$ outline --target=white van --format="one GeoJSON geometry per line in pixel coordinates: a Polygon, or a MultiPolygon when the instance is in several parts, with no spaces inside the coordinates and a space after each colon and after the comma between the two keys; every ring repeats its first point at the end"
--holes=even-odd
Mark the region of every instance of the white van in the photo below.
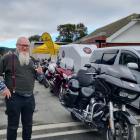
{"type": "Polygon", "coordinates": [[[81,68],[87,63],[89,63],[89,58],[90,58],[93,51],[94,50],[98,47],[95,45],[78,44],[70,44],[68,45],[62,45],[60,48],[59,53],[59,57],[61,60],[62,61],[66,63],[66,65],[71,65],[73,62],[74,66],[74,72],[76,72],[81,68]]]}

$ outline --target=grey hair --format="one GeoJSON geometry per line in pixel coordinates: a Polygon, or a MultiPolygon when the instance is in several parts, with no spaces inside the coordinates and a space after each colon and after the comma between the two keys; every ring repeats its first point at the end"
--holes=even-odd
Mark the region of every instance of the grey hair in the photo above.
{"type": "Polygon", "coordinates": [[[27,40],[27,41],[30,45],[30,42],[28,38],[26,37],[20,37],[17,39],[16,46],[18,44],[23,40],[27,40]]]}

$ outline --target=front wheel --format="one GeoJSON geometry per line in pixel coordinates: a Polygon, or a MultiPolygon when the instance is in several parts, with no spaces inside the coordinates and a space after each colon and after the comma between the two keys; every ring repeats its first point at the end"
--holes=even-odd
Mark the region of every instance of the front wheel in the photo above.
{"type": "Polygon", "coordinates": [[[71,112],[71,116],[72,120],[77,121],[79,121],[77,117],[76,117],[74,113],[71,112]]]}
{"type": "Polygon", "coordinates": [[[47,89],[49,86],[49,84],[47,80],[45,79],[43,80],[43,84],[47,89]]]}
{"type": "Polygon", "coordinates": [[[113,123],[115,123],[114,125],[115,129],[115,133],[113,136],[111,129],[109,128],[107,128],[106,135],[107,140],[136,140],[136,130],[135,125],[130,124],[124,120],[120,120],[113,123]]]}

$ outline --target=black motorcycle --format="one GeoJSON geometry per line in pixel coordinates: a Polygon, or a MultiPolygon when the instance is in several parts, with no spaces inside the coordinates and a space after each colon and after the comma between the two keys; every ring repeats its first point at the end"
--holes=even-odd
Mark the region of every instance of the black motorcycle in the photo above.
{"type": "Polygon", "coordinates": [[[77,76],[71,79],[68,84],[68,89],[66,92],[62,92],[59,97],[61,103],[66,109],[70,111],[73,119],[77,119],[83,122],[92,128],[97,128],[99,131],[104,130],[106,135],[106,140],[136,140],[136,129],[135,127],[138,123],[136,119],[127,111],[126,104],[130,103],[135,100],[140,96],[140,88],[135,78],[131,72],[128,68],[124,67],[109,66],[103,69],[94,72],[90,72],[87,70],[79,70],[77,76]]]}

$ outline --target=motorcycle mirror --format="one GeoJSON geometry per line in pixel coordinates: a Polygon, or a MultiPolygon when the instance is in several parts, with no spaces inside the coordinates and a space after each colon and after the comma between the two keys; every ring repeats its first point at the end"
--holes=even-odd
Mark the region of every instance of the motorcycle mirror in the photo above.
{"type": "Polygon", "coordinates": [[[49,63],[51,61],[51,57],[49,57],[48,60],[49,63]]]}
{"type": "Polygon", "coordinates": [[[128,63],[127,66],[128,68],[136,70],[137,68],[138,70],[138,64],[136,63],[128,63]]]}
{"type": "Polygon", "coordinates": [[[91,64],[85,64],[84,67],[90,68],[91,66],[91,64]]]}
{"type": "Polygon", "coordinates": [[[97,74],[101,74],[101,68],[98,68],[96,71],[97,74]]]}

